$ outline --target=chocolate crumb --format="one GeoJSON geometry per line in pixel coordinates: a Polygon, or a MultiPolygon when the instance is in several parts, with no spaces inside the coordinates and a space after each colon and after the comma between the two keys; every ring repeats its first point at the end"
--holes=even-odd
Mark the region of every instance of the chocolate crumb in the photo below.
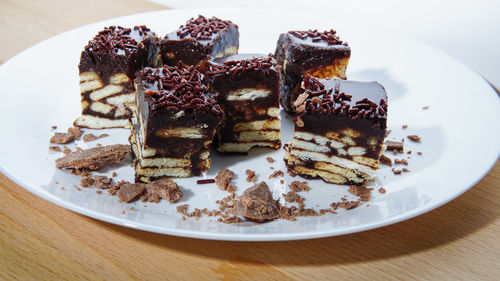
{"type": "Polygon", "coordinates": [[[310,188],[307,183],[306,181],[302,182],[298,181],[294,181],[289,185],[289,189],[295,192],[297,192],[306,191],[306,192],[310,190],[310,188]]]}
{"type": "Polygon", "coordinates": [[[217,182],[213,179],[200,179],[202,180],[197,180],[197,184],[207,184],[213,183],[217,182]]]}
{"type": "Polygon", "coordinates": [[[379,160],[380,163],[388,166],[392,166],[393,165],[392,162],[391,158],[388,157],[382,154],[381,153],[379,160]]]}
{"type": "Polygon", "coordinates": [[[402,129],[407,129],[408,127],[408,125],[402,125],[402,129]]]}
{"type": "Polygon", "coordinates": [[[396,175],[400,175],[402,172],[402,170],[395,170],[392,172],[396,175]]]}
{"type": "Polygon", "coordinates": [[[274,170],[274,167],[270,166],[269,168],[272,170],[274,170]]]}
{"type": "Polygon", "coordinates": [[[424,153],[420,152],[417,152],[418,155],[422,155],[424,153]]]}
{"type": "Polygon", "coordinates": [[[410,170],[406,168],[401,169],[404,171],[402,172],[410,172],[410,170]]]}
{"type": "Polygon", "coordinates": [[[56,132],[51,138],[50,141],[50,143],[62,144],[66,144],[71,142],[74,141],[75,137],[74,135],[67,133],[60,133],[56,132]]]}
{"type": "Polygon", "coordinates": [[[254,171],[247,169],[246,172],[247,177],[246,180],[247,182],[251,182],[255,183],[256,181],[256,175],[254,171]]]}
{"type": "Polygon", "coordinates": [[[114,171],[112,174],[112,177],[116,177],[117,175],[116,171],[115,173],[114,171]]]}
{"type": "Polygon", "coordinates": [[[406,153],[408,154],[412,154],[412,151],[410,150],[406,153]]]}
{"type": "Polygon", "coordinates": [[[396,152],[404,152],[404,146],[403,142],[391,141],[386,141],[385,144],[387,146],[387,150],[392,151],[396,150],[396,152]]]}
{"type": "Polygon", "coordinates": [[[68,128],[67,132],[72,135],[76,138],[79,138],[82,134],[82,132],[79,127],[71,127],[69,128],[68,128]]]}
{"type": "Polygon", "coordinates": [[[109,189],[112,185],[112,179],[107,177],[108,176],[104,176],[100,175],[102,176],[94,176],[93,181],[93,185],[98,188],[103,189],[109,189]]]}
{"type": "Polygon", "coordinates": [[[97,143],[96,145],[97,147],[101,147],[103,145],[101,143],[97,143]]]}
{"type": "Polygon", "coordinates": [[[421,140],[421,138],[417,135],[409,135],[406,137],[412,141],[416,142],[420,142],[421,140]]]}
{"type": "Polygon", "coordinates": [[[72,152],[71,149],[65,146],[64,145],[63,153],[66,155],[70,154],[72,152]]]}
{"type": "Polygon", "coordinates": [[[378,189],[379,194],[380,193],[383,194],[387,193],[386,192],[385,188],[381,187],[378,189]]]}
{"type": "Polygon", "coordinates": [[[74,185],[73,186],[77,191],[81,191],[81,188],[77,187],[79,186],[74,185]]]}
{"type": "Polygon", "coordinates": [[[243,221],[238,217],[234,216],[231,217],[225,218],[221,221],[221,222],[229,224],[239,223],[243,221]]]}
{"type": "Polygon", "coordinates": [[[235,175],[234,172],[233,172],[226,168],[224,168],[220,170],[215,179],[215,182],[219,189],[224,190],[228,190],[231,180],[233,179],[235,175]]]}
{"type": "Polygon", "coordinates": [[[121,212],[124,216],[126,213],[126,211],[124,210],[121,212]]]}
{"type": "Polygon", "coordinates": [[[115,164],[123,160],[129,152],[131,146],[127,145],[118,145],[112,145],[93,148],[85,150],[77,150],[63,157],[56,159],[56,167],[60,169],[65,168],[69,168],[78,170],[80,169],[97,170],[103,167],[115,164]]]}
{"type": "Polygon", "coordinates": [[[430,108],[430,106],[426,106],[422,107],[422,110],[426,110],[430,108]]]}
{"type": "Polygon", "coordinates": [[[294,171],[290,169],[287,169],[287,171],[288,175],[292,177],[296,177],[297,175],[298,174],[294,171]]]}
{"type": "Polygon", "coordinates": [[[284,173],[280,170],[278,170],[274,172],[269,176],[269,180],[270,179],[278,177],[283,177],[284,175],[284,173]]]}
{"type": "Polygon", "coordinates": [[[97,139],[97,137],[93,134],[90,133],[88,134],[83,135],[82,139],[85,143],[86,142],[92,141],[97,139]]]}
{"type": "Polygon", "coordinates": [[[360,186],[352,185],[348,187],[348,192],[354,195],[359,197],[361,201],[369,201],[369,200],[371,196],[371,189],[366,188],[365,186],[360,186]]]}
{"type": "Polygon", "coordinates": [[[140,183],[134,184],[130,183],[126,183],[122,185],[121,185],[118,191],[117,192],[118,197],[123,201],[128,203],[131,202],[136,199],[144,192],[145,188],[145,184],[140,183]]]}
{"type": "Polygon", "coordinates": [[[284,184],[284,180],[282,178],[280,181],[280,184],[284,184]]]}
{"type": "Polygon", "coordinates": [[[64,191],[66,189],[63,187],[59,188],[64,191]]]}
{"type": "Polygon", "coordinates": [[[129,208],[129,210],[134,212],[137,211],[134,207],[130,207],[132,208],[129,208]]]}
{"type": "Polygon", "coordinates": [[[266,159],[269,163],[273,163],[276,161],[271,157],[266,157],[266,159]]]}
{"type": "Polygon", "coordinates": [[[185,215],[187,214],[187,211],[189,207],[189,204],[182,204],[184,205],[180,205],[176,207],[177,212],[178,212],[185,215]]]}
{"type": "Polygon", "coordinates": [[[164,180],[160,180],[151,182],[145,185],[145,188],[147,192],[143,199],[141,196],[141,201],[146,201],[158,203],[160,197],[172,203],[178,202],[183,196],[183,193],[175,182],[169,179],[164,180]]]}
{"type": "Polygon", "coordinates": [[[241,215],[249,219],[260,222],[271,220],[278,218],[278,207],[276,202],[273,198],[268,186],[264,181],[245,190],[240,198],[235,202],[233,210],[234,215],[241,215]]]}
{"type": "Polygon", "coordinates": [[[102,191],[98,190],[94,191],[97,193],[95,194],[102,194],[102,191]]]}
{"type": "Polygon", "coordinates": [[[297,127],[303,127],[304,125],[304,123],[299,115],[298,117],[297,115],[296,119],[296,123],[297,127]]]}
{"type": "Polygon", "coordinates": [[[58,128],[57,127],[56,125],[52,125],[54,126],[50,126],[52,127],[50,128],[54,130],[58,128]]]}
{"type": "Polygon", "coordinates": [[[289,191],[289,192],[285,194],[281,194],[283,195],[286,202],[291,203],[296,202],[296,200],[300,200],[301,197],[294,191],[289,191]]]}
{"type": "Polygon", "coordinates": [[[58,146],[49,146],[49,149],[52,150],[50,151],[61,152],[61,148],[58,146]]]}
{"type": "Polygon", "coordinates": [[[330,206],[331,206],[333,210],[337,210],[339,208],[343,208],[347,210],[350,210],[355,208],[359,206],[360,202],[359,200],[355,201],[348,201],[343,198],[344,200],[341,202],[336,202],[331,204],[330,206]]]}

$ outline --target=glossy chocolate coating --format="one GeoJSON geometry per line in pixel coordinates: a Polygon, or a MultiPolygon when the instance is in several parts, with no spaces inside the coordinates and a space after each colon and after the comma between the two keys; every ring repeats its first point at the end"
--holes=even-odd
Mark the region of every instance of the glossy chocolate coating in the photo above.
{"type": "MultiPolygon", "coordinates": [[[[206,36],[193,36],[189,33],[181,34],[180,33],[184,26],[182,26],[177,30],[168,34],[160,41],[160,51],[163,63],[167,65],[177,66],[180,60],[184,65],[195,65],[207,58],[207,56],[213,57],[218,53],[222,52],[228,47],[233,46],[237,48],[239,47],[239,37],[238,26],[228,21],[216,20],[223,22],[228,26],[206,36]]],[[[192,22],[193,19],[187,22],[192,22]]]]}
{"type": "Polygon", "coordinates": [[[88,71],[95,71],[102,80],[104,84],[107,84],[110,76],[119,73],[124,73],[131,79],[131,86],[137,72],[145,66],[152,66],[158,54],[158,40],[155,34],[143,26],[136,26],[131,29],[119,27],[107,27],[92,39],[81,54],[79,69],[80,73],[88,71]]]}

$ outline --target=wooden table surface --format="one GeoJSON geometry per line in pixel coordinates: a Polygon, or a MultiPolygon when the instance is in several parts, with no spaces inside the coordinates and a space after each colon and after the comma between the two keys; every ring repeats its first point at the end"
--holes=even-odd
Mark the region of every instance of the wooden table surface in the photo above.
{"type": "MultiPolygon", "coordinates": [[[[419,217],[379,229],[345,236],[311,240],[284,242],[248,243],[197,240],[150,233],[117,226],[80,215],[46,201],[30,193],[0,174],[0,278],[10,280],[60,280],[87,279],[126,280],[133,279],[156,280],[204,279],[213,278],[228,280],[253,279],[263,280],[280,279],[408,279],[448,280],[452,279],[475,280],[500,280],[500,161],[491,171],[472,189],[450,203],[419,217]]],[[[76,1],[53,0],[45,1],[1,0],[0,5],[0,32],[1,36],[0,63],[26,48],[46,38],[82,25],[109,18],[165,8],[152,3],[135,0],[100,1],[96,0],[76,1]]]]}

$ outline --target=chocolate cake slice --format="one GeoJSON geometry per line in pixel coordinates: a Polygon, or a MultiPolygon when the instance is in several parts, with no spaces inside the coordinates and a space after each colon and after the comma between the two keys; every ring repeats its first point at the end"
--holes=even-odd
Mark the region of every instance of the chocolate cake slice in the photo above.
{"type": "Polygon", "coordinates": [[[278,41],[275,53],[276,58],[281,69],[282,88],[281,89],[281,103],[285,110],[290,112],[294,110],[293,104],[295,100],[300,92],[300,84],[304,75],[310,75],[319,78],[335,78],[346,79],[346,69],[350,57],[351,51],[350,47],[338,37],[335,30],[319,32],[315,30],[307,31],[291,31],[281,34],[278,41]]]}
{"type": "Polygon", "coordinates": [[[155,34],[144,26],[136,26],[132,29],[114,26],[110,26],[101,31],[90,41],[81,54],[79,66],[82,115],[73,123],[77,126],[97,129],[117,127],[130,128],[131,109],[134,105],[134,86],[133,81],[137,72],[145,66],[155,66],[159,61],[158,46],[158,40],[155,34]]]}
{"type": "Polygon", "coordinates": [[[385,89],[378,82],[361,82],[342,80],[318,79],[306,75],[303,83],[304,91],[297,99],[294,105],[297,109],[297,114],[293,141],[288,145],[285,155],[285,163],[289,169],[304,177],[320,177],[326,182],[338,184],[347,184],[360,185],[374,181],[379,162],[379,156],[386,132],[387,110],[387,95],[385,89]]]}
{"type": "Polygon", "coordinates": [[[136,83],[137,91],[136,100],[137,108],[132,119],[133,128],[130,140],[134,154],[135,172],[137,181],[147,182],[164,177],[186,177],[200,174],[208,169],[210,165],[209,154],[209,147],[215,134],[215,129],[225,114],[217,103],[217,94],[210,92],[205,84],[203,75],[193,66],[186,68],[163,66],[163,68],[153,68],[147,67],[138,73],[136,83]]]}
{"type": "Polygon", "coordinates": [[[279,76],[274,58],[270,55],[252,54],[239,54],[217,59],[210,59],[203,65],[211,90],[218,94],[218,102],[226,113],[226,117],[217,131],[217,149],[222,152],[246,152],[256,146],[265,146],[277,149],[281,147],[280,134],[279,103],[279,76]]]}
{"type": "Polygon", "coordinates": [[[166,35],[160,42],[161,55],[163,63],[172,66],[177,66],[179,61],[183,62],[184,66],[195,65],[209,56],[213,58],[218,58],[237,53],[239,45],[239,34],[237,25],[229,21],[219,19],[215,17],[209,18],[199,15],[198,18],[192,18],[184,25],[180,26],[178,30],[166,35]]]}

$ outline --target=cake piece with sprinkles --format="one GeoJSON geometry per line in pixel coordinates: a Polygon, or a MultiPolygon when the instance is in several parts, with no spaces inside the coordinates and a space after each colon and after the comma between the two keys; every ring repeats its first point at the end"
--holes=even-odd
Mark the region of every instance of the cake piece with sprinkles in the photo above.
{"type": "Polygon", "coordinates": [[[335,30],[332,30],[320,32],[316,30],[310,30],[306,31],[291,31],[281,34],[278,40],[275,54],[278,64],[281,69],[281,103],[285,110],[290,112],[294,112],[293,104],[300,93],[300,84],[305,74],[320,78],[335,78],[346,79],[346,69],[350,58],[351,50],[347,43],[340,39],[335,30]]]}
{"type": "Polygon", "coordinates": [[[214,58],[218,58],[238,53],[239,43],[239,35],[238,26],[230,21],[221,19],[214,17],[209,18],[199,15],[198,18],[191,18],[186,24],[179,27],[179,29],[166,35],[160,42],[161,55],[163,63],[172,66],[177,66],[179,61],[182,61],[185,67],[192,65],[197,65],[200,61],[205,60],[208,56],[214,58]]]}
{"type": "Polygon", "coordinates": [[[387,126],[387,95],[383,86],[376,82],[362,82],[332,79],[318,79],[307,75],[303,82],[303,92],[297,98],[294,105],[297,110],[294,135],[293,140],[286,146],[285,161],[288,169],[304,177],[320,177],[326,182],[338,184],[360,185],[374,181],[379,164],[379,158],[387,126]]]}

